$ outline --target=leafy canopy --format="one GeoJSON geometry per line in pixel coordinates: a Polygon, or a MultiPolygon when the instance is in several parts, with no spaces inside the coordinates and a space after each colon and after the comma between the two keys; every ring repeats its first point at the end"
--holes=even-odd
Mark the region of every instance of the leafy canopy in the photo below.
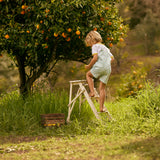
{"type": "Polygon", "coordinates": [[[86,48],[84,43],[84,39],[86,35],[89,31],[94,29],[98,29],[103,38],[104,42],[109,46],[109,43],[116,43],[124,31],[119,29],[122,24],[122,19],[118,15],[117,11],[114,5],[114,0],[107,1],[87,0],[60,0],[62,1],[56,0],[13,0],[4,0],[0,3],[1,15],[1,19],[0,19],[2,26],[0,34],[2,42],[2,49],[6,49],[10,55],[22,54],[25,56],[26,66],[34,66],[35,62],[39,65],[44,62],[48,58],[50,57],[55,46],[57,45],[56,53],[55,58],[60,59],[83,60],[90,55],[85,52],[86,48]],[[111,38],[111,40],[107,40],[107,38],[111,38]],[[9,35],[8,39],[6,35],[9,35]],[[18,53],[14,52],[18,50],[18,53]]]}
{"type": "Polygon", "coordinates": [[[8,54],[12,57],[19,69],[22,70],[22,66],[29,69],[30,75],[26,73],[26,77],[34,76],[32,75],[42,70],[42,65],[46,64],[47,67],[43,67],[43,72],[49,69],[49,65],[54,61],[63,60],[73,60],[83,62],[91,56],[90,49],[85,46],[84,39],[87,33],[93,29],[98,31],[102,35],[103,41],[108,47],[110,47],[118,42],[126,32],[126,26],[123,25],[123,21],[121,17],[119,17],[117,7],[116,9],[115,3],[121,0],[0,0],[0,23],[2,24],[0,30],[0,54],[2,54],[1,51],[6,50],[8,54]]]}

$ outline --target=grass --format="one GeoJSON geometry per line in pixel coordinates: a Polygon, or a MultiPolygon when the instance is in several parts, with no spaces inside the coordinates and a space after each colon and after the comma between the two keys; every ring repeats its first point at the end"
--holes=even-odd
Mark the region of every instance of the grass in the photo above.
{"type": "MultiPolygon", "coordinates": [[[[78,103],[76,104],[71,117],[72,123],[56,128],[43,128],[40,124],[40,119],[39,115],[43,113],[52,113],[61,112],[67,114],[68,94],[65,92],[59,92],[44,94],[37,93],[25,100],[21,99],[16,92],[3,96],[0,102],[0,136],[1,134],[0,143],[0,159],[4,160],[9,159],[14,160],[29,159],[37,160],[41,159],[45,160],[56,159],[98,159],[96,160],[105,159],[120,159],[124,160],[133,159],[141,160],[152,159],[160,159],[160,114],[160,87],[154,88],[148,84],[145,90],[140,92],[136,98],[125,98],[114,102],[108,103],[106,105],[111,114],[114,119],[113,121],[109,121],[106,114],[101,115],[103,121],[96,120],[90,108],[87,103],[84,103],[80,115],[78,109],[78,103]]],[[[100,107],[96,102],[96,108],[100,107]]]]}
{"type": "MultiPolygon", "coordinates": [[[[64,113],[66,120],[68,109],[68,94],[65,92],[57,92],[45,94],[41,94],[37,93],[31,96],[24,100],[15,92],[11,94],[6,95],[1,99],[0,104],[0,135],[12,135],[10,134],[18,135],[37,135],[42,134],[53,135],[53,131],[55,135],[76,135],[92,133],[103,134],[139,134],[143,133],[152,135],[160,133],[160,120],[159,116],[160,112],[160,87],[156,89],[148,85],[146,90],[143,91],[138,94],[137,98],[125,98],[115,102],[108,103],[106,104],[108,109],[115,120],[110,122],[109,121],[106,114],[102,114],[101,117],[104,121],[97,121],[89,105],[87,103],[83,103],[80,114],[79,112],[78,101],[75,106],[71,118],[72,123],[53,130],[43,128],[40,123],[40,114],[51,113],[64,113]]],[[[97,110],[99,110],[99,104],[95,103],[97,110]]]]}
{"type": "Polygon", "coordinates": [[[19,96],[17,92],[12,92],[11,94],[5,95],[2,99],[0,103],[1,107],[0,108],[1,113],[0,115],[1,123],[0,121],[1,132],[7,133],[10,134],[13,132],[15,134],[21,134],[19,135],[28,134],[33,135],[38,133],[42,131],[39,130],[43,130],[43,129],[40,124],[40,114],[51,113],[57,113],[55,112],[62,113],[67,113],[67,109],[66,105],[68,102],[67,95],[65,94],[68,94],[63,92],[59,93],[57,92],[53,94],[51,93],[45,94],[41,94],[37,93],[32,96],[31,96],[26,99],[25,100],[20,97],[19,96]],[[60,95],[64,94],[63,95],[63,96],[60,95]]]}
{"type": "Polygon", "coordinates": [[[46,140],[42,141],[34,141],[25,143],[9,144],[3,144],[1,147],[1,152],[4,152],[0,156],[1,160],[9,159],[16,160],[26,159],[35,160],[54,160],[71,159],[94,160],[92,159],[100,160],[111,159],[115,160],[119,159],[126,160],[130,159],[131,160],[143,160],[160,159],[160,143],[157,143],[160,141],[160,137],[151,137],[151,138],[143,136],[126,136],[120,137],[122,136],[102,135],[90,134],[88,135],[80,135],[73,137],[52,137],[46,140]]]}

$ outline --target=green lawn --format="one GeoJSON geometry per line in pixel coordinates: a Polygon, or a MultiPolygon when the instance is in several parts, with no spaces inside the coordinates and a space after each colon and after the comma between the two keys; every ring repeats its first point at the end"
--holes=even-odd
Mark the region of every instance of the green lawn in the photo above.
{"type": "Polygon", "coordinates": [[[97,135],[82,135],[71,137],[51,137],[45,140],[39,141],[35,139],[35,141],[19,143],[10,143],[2,144],[0,148],[0,153],[1,151],[0,158],[2,160],[42,160],[65,160],[63,159],[70,160],[68,159],[75,160],[104,160],[108,159],[117,160],[117,159],[124,160],[156,160],[160,159],[160,137],[147,137],[143,135],[139,136],[130,136],[128,135],[120,137],[121,136],[105,135],[97,135]]]}
{"type": "MultiPolygon", "coordinates": [[[[109,121],[105,113],[101,113],[102,121],[95,120],[96,119],[87,103],[83,103],[80,114],[78,108],[78,103],[76,104],[71,117],[71,123],[55,128],[43,128],[40,123],[39,115],[43,113],[60,113],[63,111],[67,117],[68,94],[65,92],[59,92],[44,94],[40,94],[38,93],[27,98],[25,100],[20,98],[17,93],[9,94],[1,98],[0,105],[0,160],[75,160],[104,160],[108,159],[119,160],[160,160],[160,87],[155,88],[149,84],[144,91],[139,92],[136,98],[131,97],[127,98],[123,98],[116,101],[105,104],[114,119],[113,121],[109,121]]],[[[95,103],[98,110],[99,104],[95,103]]]]}

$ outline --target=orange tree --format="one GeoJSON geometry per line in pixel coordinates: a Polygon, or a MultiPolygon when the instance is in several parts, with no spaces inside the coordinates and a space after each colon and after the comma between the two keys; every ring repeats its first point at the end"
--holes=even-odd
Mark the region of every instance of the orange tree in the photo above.
{"type": "Polygon", "coordinates": [[[0,0],[0,23],[2,24],[0,28],[0,55],[4,49],[8,55],[13,59],[19,71],[20,81],[20,94],[29,93],[29,92],[34,81],[44,72],[49,73],[58,61],[63,60],[71,60],[84,62],[91,56],[90,49],[85,46],[84,39],[87,33],[91,30],[97,30],[102,35],[104,42],[108,47],[112,47],[112,45],[117,43],[124,34],[125,36],[126,27],[123,23],[122,18],[118,16],[118,11],[115,4],[121,1],[119,0],[49,0],[0,0]]]}

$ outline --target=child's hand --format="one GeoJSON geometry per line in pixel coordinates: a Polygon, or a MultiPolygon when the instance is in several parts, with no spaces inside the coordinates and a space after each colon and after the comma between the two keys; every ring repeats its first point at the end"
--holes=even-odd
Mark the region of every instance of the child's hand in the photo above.
{"type": "Polygon", "coordinates": [[[90,69],[89,65],[85,65],[85,69],[88,70],[90,69]]]}

